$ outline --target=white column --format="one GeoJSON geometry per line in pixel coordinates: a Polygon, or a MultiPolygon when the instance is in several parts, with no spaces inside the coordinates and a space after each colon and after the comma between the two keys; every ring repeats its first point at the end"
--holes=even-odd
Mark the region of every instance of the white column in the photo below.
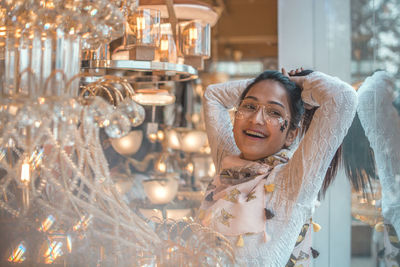
{"type": "MultiPolygon", "coordinates": [[[[278,0],[278,58],[279,66],[290,70],[300,67],[308,68],[324,72],[350,82],[351,40],[350,0],[278,0]]],[[[313,218],[322,226],[322,230],[314,235],[313,247],[319,251],[320,255],[314,262],[314,266],[335,267],[339,266],[344,267],[350,266],[351,252],[351,194],[350,187],[343,170],[340,170],[338,176],[325,197],[313,218]]]]}

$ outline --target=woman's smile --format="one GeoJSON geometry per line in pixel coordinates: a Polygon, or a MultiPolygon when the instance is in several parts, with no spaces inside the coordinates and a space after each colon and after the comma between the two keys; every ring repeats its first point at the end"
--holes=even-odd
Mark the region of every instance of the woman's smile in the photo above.
{"type": "Polygon", "coordinates": [[[257,140],[264,139],[268,137],[268,134],[261,130],[251,129],[246,129],[248,130],[244,130],[243,132],[246,136],[252,140],[257,140]]]}

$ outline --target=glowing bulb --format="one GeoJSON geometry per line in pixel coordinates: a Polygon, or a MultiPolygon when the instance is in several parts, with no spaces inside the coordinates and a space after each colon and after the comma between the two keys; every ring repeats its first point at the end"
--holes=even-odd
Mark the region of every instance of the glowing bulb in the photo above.
{"type": "Polygon", "coordinates": [[[186,165],[186,170],[191,174],[192,174],[194,170],[194,167],[193,162],[192,164],[191,162],[186,165]]]}
{"type": "Polygon", "coordinates": [[[196,27],[193,27],[189,29],[189,39],[191,43],[195,43],[197,40],[198,36],[198,32],[196,27]]]}
{"type": "Polygon", "coordinates": [[[140,31],[144,30],[146,26],[146,22],[144,17],[143,17],[140,16],[136,18],[136,22],[138,31],[140,31]]]}
{"type": "MultiPolygon", "coordinates": [[[[153,204],[165,204],[169,202],[174,199],[178,191],[179,181],[175,176],[170,176],[167,178],[144,180],[143,185],[146,195],[153,204]]],[[[163,176],[169,176],[164,174],[163,174],[163,176]]]]}
{"type": "Polygon", "coordinates": [[[157,138],[157,134],[155,133],[151,133],[147,135],[149,136],[148,137],[149,141],[153,143],[156,142],[157,138]]]}
{"type": "Polygon", "coordinates": [[[26,183],[28,183],[30,180],[30,167],[29,163],[23,163],[21,169],[21,182],[26,183]]]}
{"type": "Polygon", "coordinates": [[[169,47],[169,42],[168,38],[165,38],[161,40],[160,45],[160,50],[163,51],[168,51],[169,47]]]}
{"type": "Polygon", "coordinates": [[[181,143],[178,134],[175,130],[171,130],[169,131],[167,136],[168,140],[168,146],[173,149],[179,150],[181,147],[181,143]]]}
{"type": "Polygon", "coordinates": [[[159,186],[161,187],[156,187],[154,190],[155,195],[159,198],[162,199],[164,199],[167,195],[167,190],[166,190],[167,188],[163,186],[159,186]]]}
{"type": "Polygon", "coordinates": [[[157,170],[163,173],[167,172],[166,171],[166,164],[163,162],[159,162],[157,165],[157,170]]]}
{"type": "Polygon", "coordinates": [[[159,141],[163,141],[165,137],[164,132],[162,130],[158,130],[157,133],[157,138],[159,141]]]}

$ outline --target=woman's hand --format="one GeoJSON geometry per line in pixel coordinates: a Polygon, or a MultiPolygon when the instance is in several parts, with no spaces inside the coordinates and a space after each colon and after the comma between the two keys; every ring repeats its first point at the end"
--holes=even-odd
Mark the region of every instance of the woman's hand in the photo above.
{"type": "MultiPolygon", "coordinates": [[[[305,79],[306,76],[292,76],[299,73],[300,73],[304,71],[305,70],[301,67],[300,69],[292,70],[288,73],[287,72],[283,67],[282,70],[282,74],[286,76],[298,86],[302,89],[303,87],[303,83],[305,79]]],[[[309,105],[306,103],[304,103],[304,105],[305,109],[309,110],[313,108],[313,106],[309,105]]]]}
{"type": "Polygon", "coordinates": [[[289,73],[284,69],[286,68],[282,68],[282,73],[285,77],[286,76],[298,86],[302,88],[304,80],[305,80],[305,76],[293,76],[296,74],[300,73],[305,70],[302,67],[295,70],[291,70],[289,73]]]}

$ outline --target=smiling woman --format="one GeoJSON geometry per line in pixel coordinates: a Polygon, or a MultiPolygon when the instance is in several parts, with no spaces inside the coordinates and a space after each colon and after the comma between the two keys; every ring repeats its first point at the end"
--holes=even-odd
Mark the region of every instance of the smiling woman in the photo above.
{"type": "Polygon", "coordinates": [[[279,82],[272,80],[264,80],[253,85],[248,91],[244,98],[241,102],[235,117],[235,124],[233,131],[236,144],[241,152],[244,159],[251,160],[256,160],[261,159],[276,153],[283,147],[289,147],[293,141],[297,134],[296,128],[290,130],[287,126],[290,119],[290,110],[288,97],[285,88],[279,82]]]}
{"type": "Polygon", "coordinates": [[[317,71],[302,77],[300,73],[292,72],[290,77],[286,72],[266,71],[253,80],[237,81],[209,86],[204,95],[206,125],[209,141],[218,175],[208,187],[198,217],[202,224],[211,227],[225,235],[236,248],[236,253],[239,263],[248,266],[291,266],[297,264],[308,265],[312,255],[318,254],[310,245],[312,224],[311,217],[329,165],[350,126],[355,113],[357,99],[355,92],[348,84],[317,71]],[[313,118],[309,126],[304,121],[305,104],[312,109],[313,118]],[[228,111],[233,105],[237,106],[234,125],[231,124],[228,111]]]}

